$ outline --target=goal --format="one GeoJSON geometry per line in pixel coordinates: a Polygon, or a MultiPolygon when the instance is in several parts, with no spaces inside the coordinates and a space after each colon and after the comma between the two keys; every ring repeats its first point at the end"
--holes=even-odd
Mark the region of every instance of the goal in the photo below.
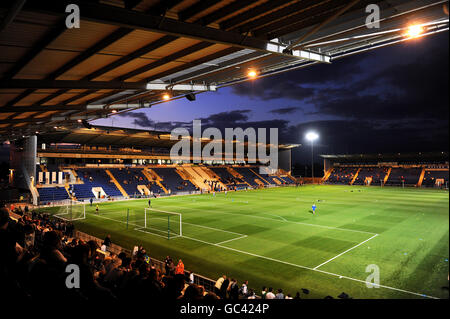
{"type": "Polygon", "coordinates": [[[145,230],[145,232],[154,234],[168,239],[172,239],[182,236],[182,215],[179,213],[171,212],[149,208],[145,208],[144,222],[142,230],[145,230]]]}
{"type": "Polygon", "coordinates": [[[60,207],[58,212],[54,216],[61,219],[66,221],[70,221],[81,220],[86,218],[85,204],[70,204],[68,205],[62,206],[60,207]]]}

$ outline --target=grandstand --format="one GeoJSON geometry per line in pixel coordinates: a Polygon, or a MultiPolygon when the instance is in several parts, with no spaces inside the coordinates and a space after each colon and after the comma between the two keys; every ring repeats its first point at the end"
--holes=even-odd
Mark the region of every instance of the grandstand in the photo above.
{"type": "Polygon", "coordinates": [[[448,188],[448,174],[449,168],[448,153],[443,152],[439,153],[396,154],[342,155],[322,155],[324,162],[324,177],[321,183],[331,184],[352,185],[403,186],[414,187],[425,187],[448,188]]]}
{"type": "MultiPolygon", "coordinates": [[[[7,289],[7,298],[44,305],[93,302],[97,305],[152,305],[166,300],[233,299],[257,298],[263,285],[277,287],[281,296],[298,293],[299,298],[393,298],[448,299],[448,153],[324,155],[324,177],[320,182],[291,176],[292,152],[299,144],[278,144],[278,166],[270,169],[258,157],[250,158],[249,142],[235,141],[244,144],[245,156],[205,160],[190,155],[181,159],[171,159],[170,150],[182,138],[172,138],[170,131],[94,126],[94,120],[114,117],[135,110],[147,109],[178,99],[196,100],[197,94],[320,64],[326,67],[339,59],[449,30],[448,1],[434,0],[357,1],[199,0],[57,0],[7,0],[0,3],[0,142],[8,143],[10,150],[8,187],[19,190],[0,211],[0,231],[9,249],[1,258],[0,293],[7,289]],[[64,267],[71,263],[82,266],[83,287],[67,290],[64,267]],[[82,28],[68,28],[66,5],[79,5],[82,28]],[[367,6],[379,7],[381,26],[374,30],[367,25],[367,6]],[[216,289],[223,275],[236,279],[241,289],[235,295],[224,286],[216,289]],[[382,268],[382,282],[368,282],[367,265],[382,268]]],[[[211,140],[200,138],[202,147],[211,140]]]]}

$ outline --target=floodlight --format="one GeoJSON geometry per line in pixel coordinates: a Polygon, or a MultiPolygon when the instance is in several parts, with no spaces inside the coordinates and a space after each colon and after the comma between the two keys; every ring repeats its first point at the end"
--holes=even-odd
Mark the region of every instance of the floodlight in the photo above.
{"type": "Polygon", "coordinates": [[[257,77],[258,74],[257,73],[255,70],[249,70],[248,74],[247,72],[248,77],[253,79],[257,77]]]}
{"type": "Polygon", "coordinates": [[[306,139],[309,141],[313,141],[317,139],[319,138],[317,137],[319,137],[317,133],[313,132],[308,132],[306,135],[306,139]]]}
{"type": "Polygon", "coordinates": [[[415,38],[419,36],[424,32],[424,28],[420,25],[411,25],[410,27],[409,25],[407,32],[406,31],[406,36],[410,38],[415,38]]]}
{"type": "Polygon", "coordinates": [[[167,101],[168,100],[170,99],[170,95],[167,93],[163,95],[163,99],[167,101]]]}

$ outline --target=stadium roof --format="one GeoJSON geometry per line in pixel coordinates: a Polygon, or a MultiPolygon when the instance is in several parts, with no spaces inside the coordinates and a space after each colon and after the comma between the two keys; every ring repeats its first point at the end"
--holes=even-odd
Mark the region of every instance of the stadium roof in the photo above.
{"type": "Polygon", "coordinates": [[[378,154],[358,154],[336,155],[320,155],[322,158],[331,160],[335,162],[338,161],[348,162],[361,161],[374,161],[374,160],[383,162],[409,160],[419,161],[422,160],[431,160],[448,161],[449,157],[449,152],[408,152],[406,153],[400,153],[378,154]]]}
{"type": "MultiPolygon", "coordinates": [[[[44,143],[48,144],[55,143],[68,143],[85,145],[100,146],[131,147],[140,148],[148,148],[152,147],[163,148],[170,148],[182,138],[171,140],[171,133],[163,131],[144,130],[120,128],[101,126],[93,126],[90,128],[81,128],[69,129],[61,127],[45,134],[38,135],[38,143],[44,143]]],[[[280,144],[278,149],[290,149],[301,146],[296,144],[280,144]]],[[[201,141],[204,145],[212,141],[211,140],[202,138],[201,141]]],[[[249,144],[246,141],[245,145],[249,144]]]]}
{"type": "Polygon", "coordinates": [[[412,24],[422,24],[423,36],[448,30],[448,1],[436,0],[391,0],[387,1],[365,0],[170,0],[59,0],[55,1],[35,0],[1,0],[0,6],[0,140],[12,140],[44,131],[52,131],[56,125],[79,126],[78,121],[97,119],[133,109],[147,107],[164,102],[163,93],[170,92],[170,100],[250,80],[247,73],[252,69],[259,78],[320,63],[331,63],[336,59],[408,40],[407,29],[412,24]],[[377,3],[381,10],[381,29],[366,28],[366,5],[377,3]],[[81,17],[80,28],[67,29],[65,7],[72,2],[79,5],[81,17]]]}

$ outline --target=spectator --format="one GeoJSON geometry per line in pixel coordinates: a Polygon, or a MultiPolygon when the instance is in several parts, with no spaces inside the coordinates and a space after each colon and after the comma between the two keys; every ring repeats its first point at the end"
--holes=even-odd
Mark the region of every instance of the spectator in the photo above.
{"type": "Polygon", "coordinates": [[[214,287],[215,293],[216,295],[220,296],[220,292],[222,284],[227,277],[226,276],[226,275],[221,276],[223,277],[218,278],[218,279],[215,284],[215,289],[214,287]]]}
{"type": "Polygon", "coordinates": [[[250,289],[248,294],[248,298],[246,299],[256,299],[256,296],[253,289],[250,289]]]}
{"type": "Polygon", "coordinates": [[[227,297],[227,293],[230,283],[229,279],[227,278],[225,278],[221,285],[220,290],[219,298],[220,297],[222,299],[226,299],[227,297]]]}
{"type": "Polygon", "coordinates": [[[240,290],[240,296],[241,294],[244,298],[248,297],[248,281],[244,281],[244,282],[241,287],[240,290]]]}
{"type": "Polygon", "coordinates": [[[229,291],[229,298],[233,300],[235,300],[239,299],[239,287],[237,282],[236,279],[232,278],[231,281],[231,283],[228,289],[229,291]]]}
{"type": "Polygon", "coordinates": [[[111,248],[110,247],[112,243],[111,238],[112,237],[108,234],[105,239],[103,243],[103,246],[104,244],[107,248],[111,248]]]}
{"type": "Polygon", "coordinates": [[[275,299],[285,299],[284,296],[283,291],[282,293],[282,289],[278,289],[277,293],[275,297],[275,299]]]}
{"type": "Polygon", "coordinates": [[[275,295],[273,292],[273,288],[271,287],[270,286],[266,295],[265,299],[275,299],[276,296],[275,295]]]}
{"type": "Polygon", "coordinates": [[[266,297],[267,291],[267,287],[263,286],[262,288],[261,297],[263,299],[267,298],[266,297]]]}
{"type": "Polygon", "coordinates": [[[181,259],[178,262],[178,263],[175,270],[175,275],[184,275],[184,265],[181,259]]]}

